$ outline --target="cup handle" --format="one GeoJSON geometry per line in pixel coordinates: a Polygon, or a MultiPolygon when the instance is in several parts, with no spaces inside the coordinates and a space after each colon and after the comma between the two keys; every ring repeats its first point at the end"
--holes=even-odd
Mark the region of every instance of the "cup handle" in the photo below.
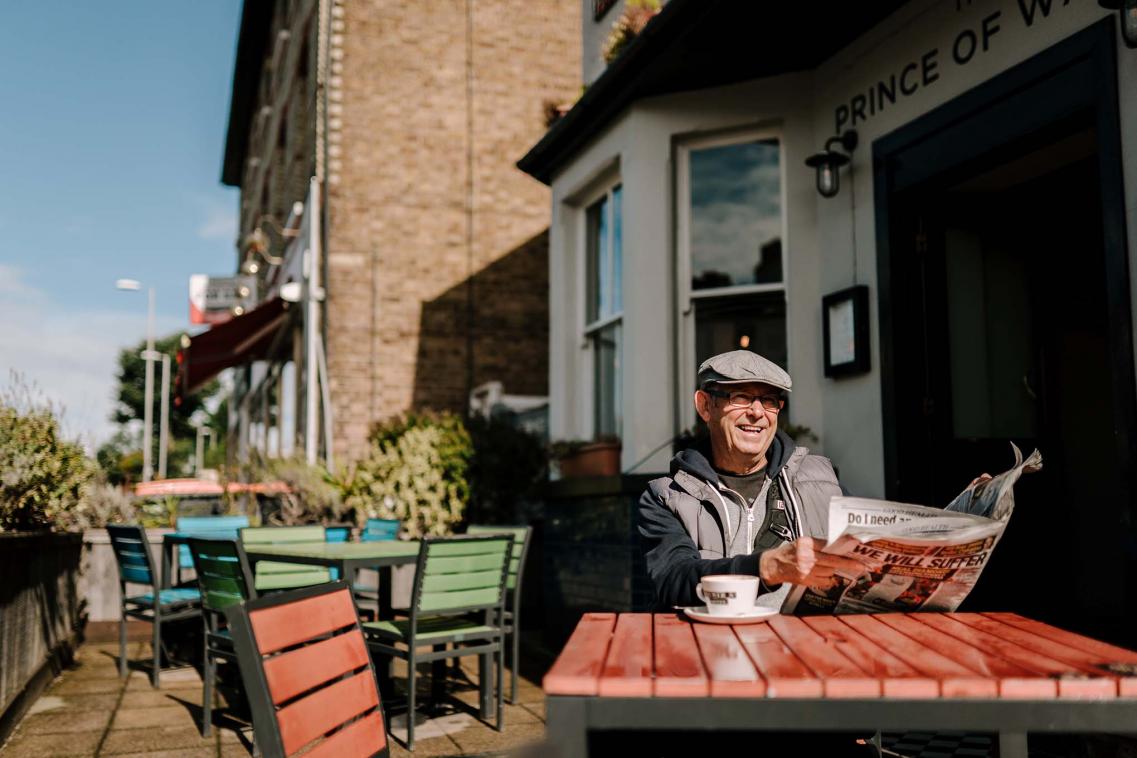
{"type": "Polygon", "coordinates": [[[704,605],[709,605],[706,598],[703,593],[702,586],[701,582],[696,585],[695,592],[696,596],[702,601],[704,605]]]}

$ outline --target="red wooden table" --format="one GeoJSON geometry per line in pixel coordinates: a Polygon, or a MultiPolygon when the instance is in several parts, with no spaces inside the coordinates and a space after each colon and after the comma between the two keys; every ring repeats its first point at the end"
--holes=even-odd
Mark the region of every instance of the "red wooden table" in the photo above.
{"type": "Polygon", "coordinates": [[[762,624],[729,626],[689,623],[681,614],[585,614],[544,681],[550,741],[566,756],[587,755],[587,733],[602,730],[739,729],[790,731],[833,730],[957,730],[1000,733],[1001,756],[1026,755],[1026,733],[1036,731],[1076,733],[1137,731],[1137,653],[1009,613],[922,613],[799,618],[779,615],[762,624]]]}

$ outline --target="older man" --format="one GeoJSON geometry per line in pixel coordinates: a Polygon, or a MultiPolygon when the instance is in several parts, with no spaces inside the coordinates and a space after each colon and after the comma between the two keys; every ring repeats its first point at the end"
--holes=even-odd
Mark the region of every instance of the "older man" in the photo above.
{"type": "Polygon", "coordinates": [[[684,449],[671,462],[670,475],[651,481],[639,502],[639,530],[645,543],[647,568],[655,587],[657,603],[661,608],[696,605],[695,585],[707,574],[746,574],[761,577],[759,604],[778,607],[792,584],[826,585],[837,570],[859,573],[864,569],[857,561],[823,553],[829,498],[843,493],[830,460],[797,446],[777,425],[792,383],[789,375],[777,365],[752,351],[738,350],[713,356],[700,366],[694,404],[709,433],[709,449],[684,449]]]}

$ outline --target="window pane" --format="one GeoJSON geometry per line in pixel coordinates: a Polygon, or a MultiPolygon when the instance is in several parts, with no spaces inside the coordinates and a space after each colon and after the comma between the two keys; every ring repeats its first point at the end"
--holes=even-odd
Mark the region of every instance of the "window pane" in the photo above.
{"type": "Polygon", "coordinates": [[[611,286],[612,290],[610,299],[612,304],[612,315],[622,312],[622,186],[617,186],[612,192],[612,252],[611,256],[612,266],[611,286]]]}
{"type": "Polygon", "coordinates": [[[588,282],[587,321],[591,322],[611,314],[610,290],[611,264],[609,257],[608,201],[606,197],[588,208],[586,214],[587,236],[587,264],[588,282]]]}
{"type": "Polygon", "coordinates": [[[598,331],[593,334],[594,359],[594,432],[595,436],[606,435],[620,436],[622,427],[621,366],[622,357],[621,338],[621,324],[616,322],[598,331]]]}
{"type": "Polygon", "coordinates": [[[780,149],[777,139],[690,151],[690,236],[692,289],[782,282],[782,225],[780,179],[780,149]]]}
{"type": "Polygon", "coordinates": [[[785,368],[787,359],[784,294],[779,292],[716,298],[699,299],[695,303],[695,320],[696,362],[692,372],[706,359],[719,353],[739,349],[747,349],[760,354],[785,368]]]}

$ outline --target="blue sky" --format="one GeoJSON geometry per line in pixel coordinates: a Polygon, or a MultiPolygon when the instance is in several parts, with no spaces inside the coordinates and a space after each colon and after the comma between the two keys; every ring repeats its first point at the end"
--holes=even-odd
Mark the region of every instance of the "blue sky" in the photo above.
{"type": "Polygon", "coordinates": [[[0,386],[6,385],[15,368],[48,399],[65,407],[65,431],[95,445],[113,432],[109,420],[117,350],[145,337],[146,294],[115,291],[115,278],[130,277],[156,287],[159,334],[187,329],[187,286],[190,273],[233,273],[238,192],[219,183],[241,0],[197,0],[191,3],[133,0],[94,2],[39,0],[30,3],[5,3],[0,13],[0,315],[0,386]]]}

